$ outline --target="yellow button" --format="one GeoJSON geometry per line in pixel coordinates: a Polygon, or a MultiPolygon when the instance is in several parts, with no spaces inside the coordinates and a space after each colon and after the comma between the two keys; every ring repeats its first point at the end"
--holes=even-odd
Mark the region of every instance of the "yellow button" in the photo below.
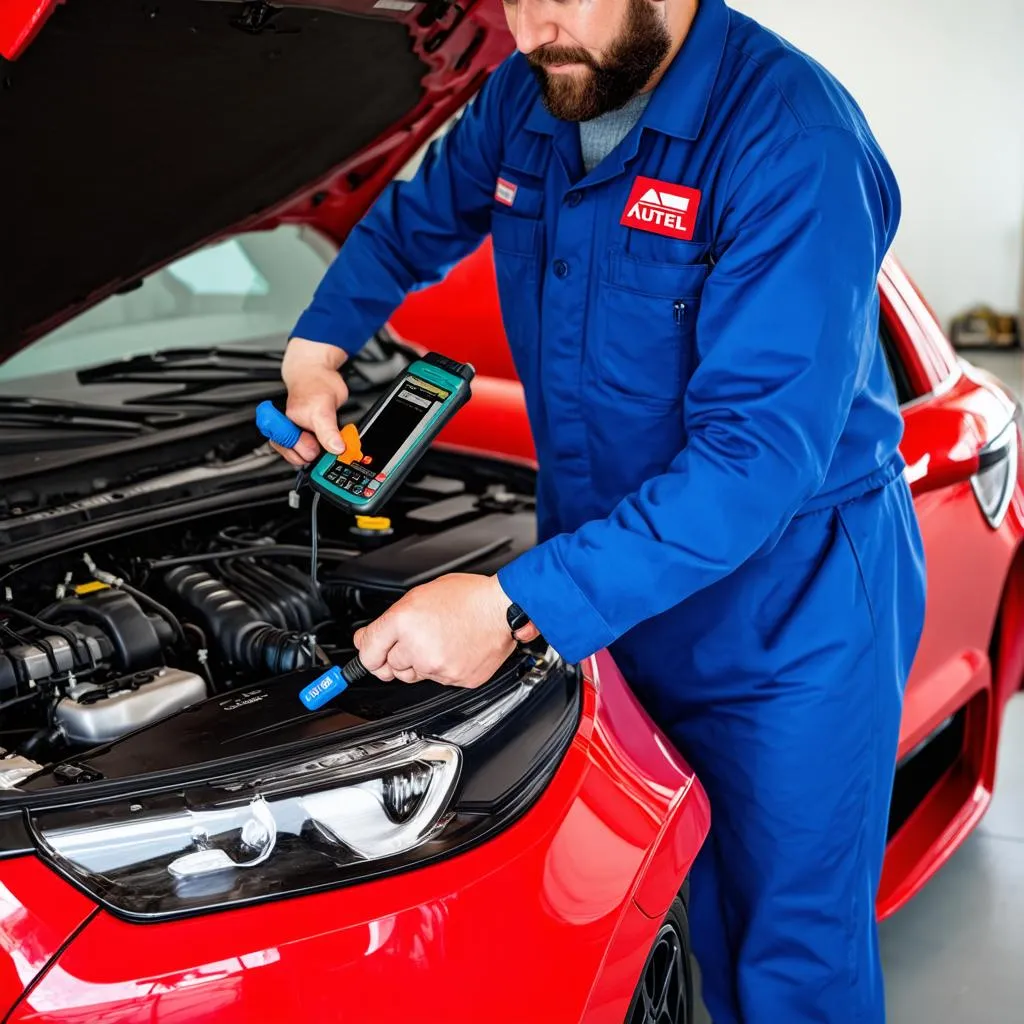
{"type": "Polygon", "coordinates": [[[359,529],[370,530],[383,530],[390,529],[391,523],[390,518],[381,516],[376,517],[372,516],[356,516],[356,524],[359,529]]]}

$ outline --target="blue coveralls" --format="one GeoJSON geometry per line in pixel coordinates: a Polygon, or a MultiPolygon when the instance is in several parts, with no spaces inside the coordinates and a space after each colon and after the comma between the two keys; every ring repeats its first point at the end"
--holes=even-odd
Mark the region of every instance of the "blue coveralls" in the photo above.
{"type": "Polygon", "coordinates": [[[923,554],[898,448],[903,425],[878,337],[877,275],[899,220],[900,200],[890,169],[852,98],[818,65],[719,0],[702,0],[693,29],[632,132],[599,166],[584,174],[577,125],[558,121],[544,110],[531,71],[518,53],[500,65],[453,131],[432,148],[413,181],[391,185],[347,240],[294,333],[356,351],[413,287],[436,280],[491,232],[506,332],[524,389],[538,456],[538,546],[499,572],[500,583],[562,655],[575,661],[608,645],[646,708],[692,763],[712,801],[713,830],[692,872],[691,920],[707,1003],[717,1024],[878,1023],[885,1014],[874,917],[904,686],[924,620],[923,554]]]}

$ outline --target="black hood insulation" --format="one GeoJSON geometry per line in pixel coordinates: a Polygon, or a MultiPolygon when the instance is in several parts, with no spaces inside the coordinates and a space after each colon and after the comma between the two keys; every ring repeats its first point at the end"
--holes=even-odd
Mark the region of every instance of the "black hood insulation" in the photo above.
{"type": "Polygon", "coordinates": [[[210,236],[268,208],[320,178],[407,116],[421,100],[425,66],[412,51],[410,34],[402,23],[306,9],[283,8],[260,33],[245,30],[239,3],[183,0],[160,4],[133,0],[87,0],[58,8],[39,37],[17,62],[0,61],[0,173],[4,228],[0,248],[0,359],[18,349],[49,320],[117,280],[129,281],[210,236]]]}

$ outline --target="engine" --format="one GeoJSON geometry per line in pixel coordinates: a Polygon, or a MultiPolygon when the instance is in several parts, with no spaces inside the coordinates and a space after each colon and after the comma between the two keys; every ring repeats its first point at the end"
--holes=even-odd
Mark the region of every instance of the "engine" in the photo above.
{"type": "Polygon", "coordinates": [[[23,744],[25,754],[46,742],[53,743],[63,738],[75,744],[93,744],[113,739],[139,724],[149,722],[206,695],[206,681],[194,672],[168,669],[161,652],[174,644],[174,629],[169,619],[149,612],[129,593],[111,588],[94,591],[86,585],[83,595],[58,601],[36,616],[7,607],[8,621],[2,631],[15,642],[0,653],[0,699],[14,694],[13,701],[28,702],[37,697],[51,697],[50,721],[23,744]]]}
{"type": "MultiPolygon", "coordinates": [[[[533,500],[483,482],[475,492],[464,480],[434,478],[409,485],[389,523],[355,521],[335,509],[322,509],[316,575],[311,572],[312,543],[307,516],[291,508],[273,515],[255,508],[221,513],[191,525],[174,524],[102,545],[57,554],[6,573],[0,606],[0,749],[34,761],[55,760],[77,750],[109,742],[198,701],[292,671],[344,661],[353,655],[352,633],[381,613],[409,587],[452,570],[491,572],[534,542],[533,500]]],[[[0,765],[16,774],[16,758],[7,757],[0,765]]]]}

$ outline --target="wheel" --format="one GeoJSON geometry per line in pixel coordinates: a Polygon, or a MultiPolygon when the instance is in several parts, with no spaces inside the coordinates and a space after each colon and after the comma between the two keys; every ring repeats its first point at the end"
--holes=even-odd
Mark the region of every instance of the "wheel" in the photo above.
{"type": "Polygon", "coordinates": [[[677,898],[673,903],[656,936],[632,1000],[625,1024],[692,1024],[694,1017],[693,981],[687,913],[682,899],[677,898]]]}

